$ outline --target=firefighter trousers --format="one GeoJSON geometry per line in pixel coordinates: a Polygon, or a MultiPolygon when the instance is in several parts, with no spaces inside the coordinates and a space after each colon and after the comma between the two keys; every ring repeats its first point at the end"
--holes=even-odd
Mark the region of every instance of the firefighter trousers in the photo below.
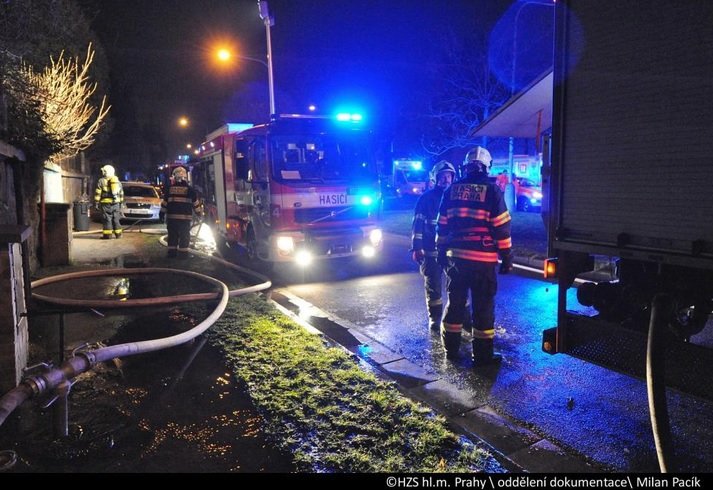
{"type": "Polygon", "coordinates": [[[443,269],[437,262],[435,257],[425,257],[420,266],[420,272],[424,279],[424,283],[426,303],[429,317],[429,324],[432,329],[436,329],[440,328],[441,317],[443,309],[442,287],[443,281],[443,269]]]}
{"type": "Polygon", "coordinates": [[[190,243],[190,236],[191,220],[171,219],[167,219],[167,230],[168,234],[167,241],[168,248],[167,257],[177,257],[182,258],[187,257],[190,243]]]}
{"type": "Polygon", "coordinates": [[[101,204],[102,218],[102,223],[103,229],[102,234],[102,238],[106,239],[111,238],[113,234],[119,239],[122,235],[122,230],[120,222],[121,213],[120,210],[120,204],[116,203],[114,204],[101,204]]]}
{"type": "Polygon", "coordinates": [[[470,292],[471,297],[473,326],[473,338],[493,338],[494,326],[494,300],[497,290],[497,284],[496,263],[490,263],[471,261],[455,258],[449,259],[447,291],[448,295],[448,303],[443,321],[445,332],[460,335],[463,324],[467,319],[466,303],[470,292]]]}

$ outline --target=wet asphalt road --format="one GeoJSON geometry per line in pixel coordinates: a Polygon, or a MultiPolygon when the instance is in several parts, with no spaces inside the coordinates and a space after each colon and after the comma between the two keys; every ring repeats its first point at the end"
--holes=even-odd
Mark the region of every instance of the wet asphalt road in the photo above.
{"type": "MultiPolygon", "coordinates": [[[[499,290],[496,303],[496,346],[505,356],[501,367],[474,373],[469,360],[470,346],[464,341],[461,347],[461,360],[454,363],[445,360],[438,336],[431,333],[427,327],[422,280],[404,247],[387,241],[383,257],[378,263],[366,265],[356,260],[335,267],[326,262],[303,274],[288,267],[278,267],[273,273],[274,282],[326,312],[344,326],[356,329],[427,370],[452,382],[502,413],[518,421],[540,435],[578,452],[615,471],[656,472],[658,467],[648,412],[645,382],[563,355],[548,355],[541,351],[542,330],[556,325],[556,286],[523,274],[499,276],[499,290]]],[[[668,390],[668,399],[679,471],[708,472],[713,466],[713,403],[668,390]]]]}

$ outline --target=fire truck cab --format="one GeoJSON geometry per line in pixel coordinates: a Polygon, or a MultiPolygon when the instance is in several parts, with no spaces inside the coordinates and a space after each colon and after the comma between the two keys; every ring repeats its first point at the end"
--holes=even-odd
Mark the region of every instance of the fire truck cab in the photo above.
{"type": "Polygon", "coordinates": [[[353,256],[374,257],[382,249],[382,233],[378,225],[381,207],[381,196],[371,131],[363,127],[358,116],[340,115],[336,118],[291,114],[274,116],[269,123],[234,131],[228,126],[211,134],[200,150],[200,160],[193,168],[193,183],[204,199],[208,222],[213,223],[217,239],[244,247],[249,259],[270,262],[295,262],[300,265],[308,265],[312,260],[353,256]]]}

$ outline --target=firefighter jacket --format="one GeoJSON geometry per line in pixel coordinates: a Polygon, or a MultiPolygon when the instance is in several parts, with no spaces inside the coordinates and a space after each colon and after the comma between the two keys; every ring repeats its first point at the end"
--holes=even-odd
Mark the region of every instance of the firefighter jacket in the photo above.
{"type": "Polygon", "coordinates": [[[437,186],[420,196],[416,204],[412,226],[412,251],[424,250],[426,257],[437,257],[436,240],[436,227],[440,203],[444,192],[441,187],[437,186]]]}
{"type": "Polygon", "coordinates": [[[166,188],[162,205],[165,209],[166,217],[167,220],[182,220],[191,221],[194,209],[199,215],[200,202],[194,189],[186,181],[179,181],[166,188]]]}
{"type": "Polygon", "coordinates": [[[121,204],[124,200],[123,188],[117,176],[113,176],[111,177],[101,177],[97,183],[94,199],[95,203],[100,204],[121,204]]]}
{"type": "Polygon", "coordinates": [[[449,257],[487,263],[497,263],[498,255],[507,256],[511,255],[511,217],[507,209],[502,192],[497,185],[489,181],[486,174],[471,173],[464,178],[454,183],[446,190],[440,207],[437,228],[437,247],[440,254],[449,257]]]}

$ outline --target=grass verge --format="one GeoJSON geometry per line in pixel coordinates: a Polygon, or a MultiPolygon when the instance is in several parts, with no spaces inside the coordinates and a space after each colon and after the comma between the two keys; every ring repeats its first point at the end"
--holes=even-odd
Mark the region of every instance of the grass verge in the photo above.
{"type": "Polygon", "coordinates": [[[394,385],[380,380],[373,374],[362,369],[350,355],[341,349],[325,346],[321,338],[309,333],[260,297],[252,295],[232,299],[226,311],[210,332],[211,340],[222,349],[237,378],[245,382],[255,405],[265,418],[267,431],[281,449],[292,452],[297,470],[313,472],[468,472],[501,471],[499,466],[489,454],[466,439],[450,431],[444,418],[403,396],[394,385]]]}

